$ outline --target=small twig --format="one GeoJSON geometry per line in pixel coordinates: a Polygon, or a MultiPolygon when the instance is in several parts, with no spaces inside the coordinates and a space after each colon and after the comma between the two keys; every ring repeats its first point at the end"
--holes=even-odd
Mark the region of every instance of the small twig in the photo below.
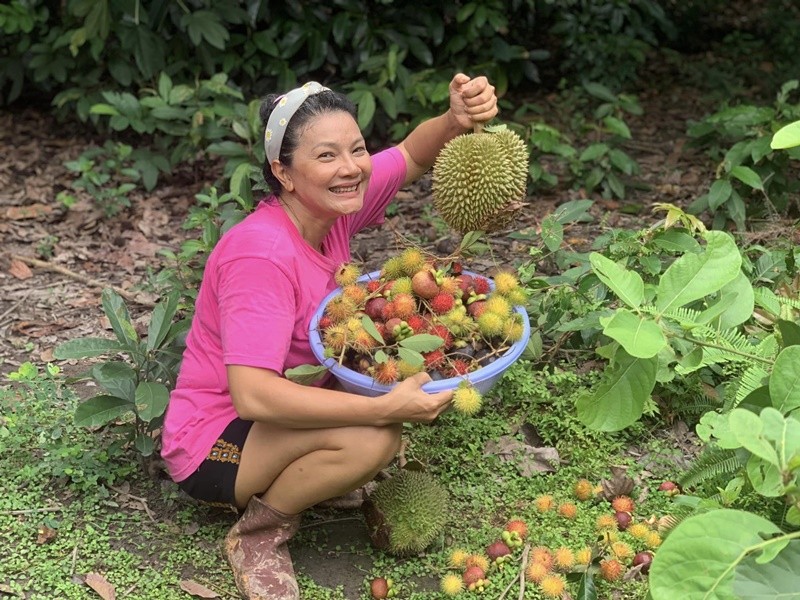
{"type": "Polygon", "coordinates": [[[7,310],[0,315],[0,322],[2,322],[5,317],[16,310],[28,297],[32,292],[33,290],[31,289],[19,300],[7,310]]]}
{"type": "Polygon", "coordinates": [[[70,577],[74,576],[76,564],[79,544],[75,544],[72,554],[71,566],[70,573],[70,577]]]}
{"type": "MultiPolygon", "coordinates": [[[[519,576],[520,586],[520,600],[522,599],[524,593],[525,581],[525,571],[528,555],[530,548],[530,543],[527,543],[524,547],[520,562],[521,563],[519,576]]],[[[506,587],[498,598],[498,600],[503,600],[510,590],[517,582],[517,578],[514,578],[506,587]]]]}
{"type": "Polygon", "coordinates": [[[112,486],[107,486],[112,490],[123,496],[127,496],[127,497],[140,503],[148,516],[152,522],[156,523],[157,521],[154,516],[149,507],[145,498],[132,495],[130,493],[112,486]]]}
{"type": "Polygon", "coordinates": [[[300,526],[300,529],[315,527],[332,523],[348,521],[361,520],[357,517],[341,517],[343,518],[331,519],[325,520],[312,523],[305,524],[300,526]]]}
{"type": "Polygon", "coordinates": [[[43,512],[58,512],[64,509],[61,507],[47,507],[43,508],[38,508],[30,509],[16,510],[0,511],[0,515],[22,515],[38,513],[43,512]]]}
{"type": "Polygon", "coordinates": [[[11,258],[25,263],[29,265],[61,274],[93,287],[104,288],[109,287],[128,301],[152,308],[156,305],[152,301],[143,299],[127,291],[120,288],[90,277],[75,272],[61,266],[29,257],[18,255],[12,255],[11,258]]]}

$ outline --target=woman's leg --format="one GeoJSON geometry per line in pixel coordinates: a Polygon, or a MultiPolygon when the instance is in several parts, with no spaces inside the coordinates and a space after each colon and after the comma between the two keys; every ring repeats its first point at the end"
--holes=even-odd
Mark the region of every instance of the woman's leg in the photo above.
{"type": "Polygon", "coordinates": [[[257,422],[252,427],[242,450],[235,490],[237,505],[244,507],[251,496],[258,495],[277,510],[287,514],[296,514],[324,500],[345,494],[369,481],[390,462],[399,450],[402,428],[400,424],[383,427],[347,427],[320,429],[283,429],[257,422]]]}

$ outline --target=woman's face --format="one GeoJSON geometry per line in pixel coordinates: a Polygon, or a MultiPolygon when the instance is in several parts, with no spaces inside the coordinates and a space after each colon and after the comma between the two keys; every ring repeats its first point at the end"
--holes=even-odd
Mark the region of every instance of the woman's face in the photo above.
{"type": "Polygon", "coordinates": [[[356,122],[348,113],[339,111],[318,116],[309,122],[301,133],[298,144],[292,158],[292,165],[284,170],[287,180],[283,188],[297,198],[307,210],[319,218],[332,219],[361,210],[372,169],[371,159],[366,149],[365,142],[356,122]]]}

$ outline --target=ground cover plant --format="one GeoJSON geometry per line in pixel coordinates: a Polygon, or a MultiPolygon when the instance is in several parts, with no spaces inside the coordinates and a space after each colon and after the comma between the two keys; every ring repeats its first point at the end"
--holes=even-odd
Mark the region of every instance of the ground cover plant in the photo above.
{"type": "MultiPolygon", "coordinates": [[[[218,545],[235,515],[193,503],[165,478],[158,461],[158,428],[205,257],[226,229],[246,215],[262,193],[257,92],[246,74],[269,72],[270,85],[335,71],[359,106],[359,121],[376,145],[401,134],[445,98],[440,79],[455,55],[498,80],[505,124],[521,136],[530,152],[527,198],[512,222],[490,235],[454,233],[431,205],[431,180],[399,193],[382,230],[365,234],[354,242],[354,261],[369,273],[410,245],[438,257],[458,256],[468,270],[489,276],[499,267],[518,276],[532,330],[526,351],[470,416],[453,410],[430,426],[406,426],[401,455],[383,477],[422,472],[447,492],[447,513],[410,553],[374,547],[367,517],[355,509],[314,508],[292,544],[304,598],[327,599],[482,597],[664,598],[792,596],[800,586],[798,455],[800,292],[798,222],[796,8],[787,3],[480,2],[425,15],[419,7],[395,32],[358,2],[341,2],[335,19],[312,2],[299,9],[252,3],[255,12],[221,12],[189,2],[129,14],[131,3],[67,3],[59,14],[46,3],[13,2],[0,8],[4,99],[47,97],[62,117],[72,113],[100,128],[97,133],[12,104],[0,116],[3,258],[0,306],[0,469],[7,476],[0,508],[0,537],[9,549],[0,565],[0,595],[31,598],[138,598],[237,597],[218,545]],[[713,558],[709,579],[698,577],[697,559],[713,558]],[[273,8],[271,29],[257,33],[255,25],[273,8]],[[153,55],[166,31],[170,52],[153,55]],[[548,50],[525,47],[533,38],[548,50]]],[[[403,16],[403,2],[386,7],[403,16]]]]}

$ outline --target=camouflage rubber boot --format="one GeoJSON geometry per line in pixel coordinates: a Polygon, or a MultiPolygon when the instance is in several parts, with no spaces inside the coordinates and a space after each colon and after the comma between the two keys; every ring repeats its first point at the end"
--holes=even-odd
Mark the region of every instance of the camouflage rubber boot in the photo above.
{"type": "Polygon", "coordinates": [[[295,576],[291,558],[286,542],[297,532],[300,524],[300,515],[287,515],[276,510],[259,498],[253,496],[239,520],[231,529],[224,541],[224,552],[233,571],[237,586],[242,595],[250,600],[299,600],[299,589],[295,576]]]}

